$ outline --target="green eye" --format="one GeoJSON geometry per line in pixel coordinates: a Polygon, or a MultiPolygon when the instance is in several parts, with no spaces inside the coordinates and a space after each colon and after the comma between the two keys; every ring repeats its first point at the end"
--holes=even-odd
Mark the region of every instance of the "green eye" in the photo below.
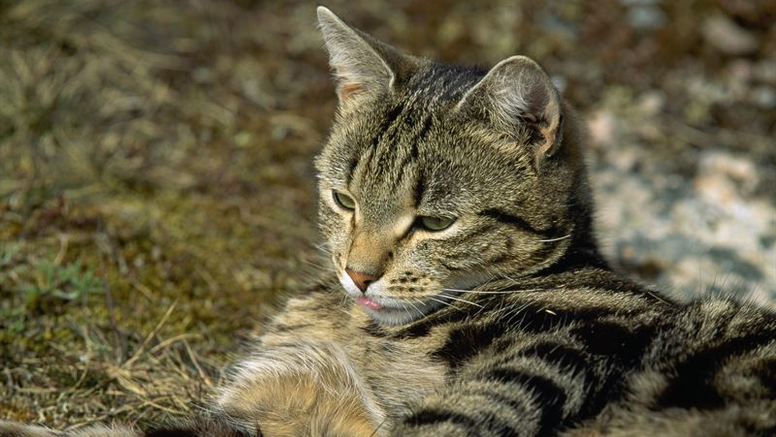
{"type": "Polygon", "coordinates": [[[455,222],[456,218],[434,217],[430,217],[422,216],[418,218],[418,219],[421,226],[426,229],[432,231],[441,231],[449,227],[455,222]]]}
{"type": "Polygon", "coordinates": [[[354,199],[347,195],[337,191],[333,191],[333,197],[336,203],[341,207],[347,210],[354,210],[356,206],[356,203],[354,199]]]}

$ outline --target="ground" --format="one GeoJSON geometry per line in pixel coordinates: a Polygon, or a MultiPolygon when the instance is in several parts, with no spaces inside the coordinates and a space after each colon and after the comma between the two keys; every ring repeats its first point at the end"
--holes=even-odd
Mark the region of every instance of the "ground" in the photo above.
{"type": "MultiPolygon", "coordinates": [[[[184,0],[69,1],[23,0],[0,3],[0,369],[0,418],[67,427],[114,420],[147,424],[167,415],[194,411],[220,377],[222,369],[278,303],[327,266],[316,247],[315,180],[311,160],[323,141],[336,101],[315,19],[315,2],[184,0]]],[[[599,230],[607,255],[618,268],[677,295],[725,291],[772,306],[776,295],[776,18],[776,3],[766,0],[631,0],[522,2],[499,0],[476,2],[429,1],[353,2],[335,0],[325,3],[346,20],[410,52],[451,62],[491,65],[515,53],[537,58],[590,125],[591,176],[599,206],[599,230]]]]}

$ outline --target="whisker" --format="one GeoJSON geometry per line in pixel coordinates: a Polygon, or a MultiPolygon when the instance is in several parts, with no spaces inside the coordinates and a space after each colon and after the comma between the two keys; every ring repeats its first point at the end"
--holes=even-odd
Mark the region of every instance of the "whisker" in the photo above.
{"type": "Polygon", "coordinates": [[[567,235],[559,237],[549,239],[539,240],[539,242],[545,242],[545,243],[558,241],[566,239],[572,236],[570,235],[572,234],[567,234],[567,235]]]}
{"type": "Polygon", "coordinates": [[[325,253],[329,254],[333,253],[323,244],[314,244],[313,246],[317,249],[325,253]]]}
{"type": "Polygon", "coordinates": [[[524,292],[542,291],[546,291],[548,289],[540,288],[529,289],[509,290],[472,290],[454,289],[444,288],[441,290],[447,291],[463,293],[478,294],[512,294],[524,292]]]}
{"type": "Polygon", "coordinates": [[[408,304],[419,313],[420,317],[423,317],[425,314],[416,306],[412,303],[412,300],[407,300],[406,303],[408,304]]]}
{"type": "Polygon", "coordinates": [[[434,297],[429,297],[429,300],[431,300],[441,304],[445,306],[451,307],[455,307],[449,302],[448,302],[438,299],[434,297]]]}
{"type": "Polygon", "coordinates": [[[350,299],[348,295],[343,294],[341,298],[340,305],[337,305],[335,308],[339,311],[349,316],[350,314],[347,308],[350,301],[350,299]]]}
{"type": "Polygon", "coordinates": [[[500,277],[509,281],[513,284],[517,284],[517,278],[504,274],[499,274],[500,277]]]}
{"type": "Polygon", "coordinates": [[[484,306],[464,299],[444,294],[441,294],[440,297],[450,299],[455,301],[459,301],[465,303],[475,306],[479,308],[484,308],[484,306]]]}

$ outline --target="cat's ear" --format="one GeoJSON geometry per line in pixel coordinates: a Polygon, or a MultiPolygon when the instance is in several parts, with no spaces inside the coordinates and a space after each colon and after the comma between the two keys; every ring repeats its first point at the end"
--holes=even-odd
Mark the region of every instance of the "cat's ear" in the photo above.
{"type": "Polygon", "coordinates": [[[416,58],[402,54],[397,50],[349,26],[326,7],[318,6],[317,11],[318,22],[330,57],[330,65],[334,73],[337,84],[337,94],[341,104],[360,94],[391,92],[397,80],[409,74],[416,64],[416,58]]]}
{"type": "Polygon", "coordinates": [[[560,96],[550,78],[536,62],[524,56],[513,56],[498,63],[478,83],[468,90],[458,104],[458,109],[474,106],[485,110],[496,124],[498,129],[503,129],[508,134],[518,132],[519,126],[527,126],[530,131],[535,162],[537,167],[547,158],[554,154],[562,141],[562,120],[560,96]]]}

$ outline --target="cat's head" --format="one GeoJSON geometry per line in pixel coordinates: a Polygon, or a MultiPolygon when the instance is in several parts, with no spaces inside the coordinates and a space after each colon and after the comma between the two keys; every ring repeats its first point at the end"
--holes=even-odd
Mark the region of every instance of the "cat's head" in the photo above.
{"type": "Polygon", "coordinates": [[[489,70],[444,65],[404,54],[347,25],[325,7],[318,7],[318,18],[336,79],[339,108],[328,140],[317,160],[320,194],[320,222],[336,272],[347,293],[357,300],[376,321],[387,324],[403,324],[421,317],[447,303],[472,297],[465,290],[492,280],[535,274],[560,260],[575,240],[574,235],[588,230],[589,200],[573,117],[545,72],[533,61],[523,56],[508,57],[489,70]]]}

